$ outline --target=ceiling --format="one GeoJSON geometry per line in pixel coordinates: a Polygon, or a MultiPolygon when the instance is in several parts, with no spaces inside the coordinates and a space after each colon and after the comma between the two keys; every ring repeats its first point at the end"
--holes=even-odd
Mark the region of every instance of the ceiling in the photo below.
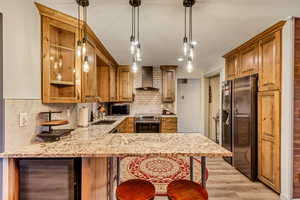
{"type": "MultiPolygon", "coordinates": [[[[193,9],[194,29],[194,39],[197,41],[195,66],[204,70],[208,70],[219,65],[223,62],[222,55],[277,22],[290,16],[300,16],[300,0],[198,0],[193,9]]],[[[182,55],[182,42],[184,26],[184,10],[182,4],[182,0],[142,0],[142,6],[140,12],[141,26],[140,30],[143,58],[143,65],[181,64],[176,59],[182,55]]],[[[127,0],[90,0],[90,6],[88,12],[88,22],[110,52],[120,64],[130,64],[129,47],[129,41],[131,29],[131,9],[127,0]]],[[[38,2],[76,17],[77,15],[75,0],[36,0],[38,2]]]]}

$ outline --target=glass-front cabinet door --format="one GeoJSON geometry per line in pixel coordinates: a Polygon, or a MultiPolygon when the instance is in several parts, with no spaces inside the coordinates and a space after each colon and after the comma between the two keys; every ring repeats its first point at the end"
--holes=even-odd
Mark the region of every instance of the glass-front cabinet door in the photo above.
{"type": "Polygon", "coordinates": [[[56,20],[53,20],[47,17],[43,17],[43,87],[43,103],[75,103],[81,101],[80,96],[81,73],[80,66],[81,61],[79,57],[77,57],[76,51],[76,47],[78,36],[78,31],[76,27],[61,22],[56,20]]]}

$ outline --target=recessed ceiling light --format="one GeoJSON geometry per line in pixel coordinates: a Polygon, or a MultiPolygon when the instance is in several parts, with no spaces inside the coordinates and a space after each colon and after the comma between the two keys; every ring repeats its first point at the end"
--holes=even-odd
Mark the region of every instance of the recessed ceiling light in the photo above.
{"type": "Polygon", "coordinates": [[[181,62],[185,59],[181,58],[176,59],[180,62],[181,62]]]}

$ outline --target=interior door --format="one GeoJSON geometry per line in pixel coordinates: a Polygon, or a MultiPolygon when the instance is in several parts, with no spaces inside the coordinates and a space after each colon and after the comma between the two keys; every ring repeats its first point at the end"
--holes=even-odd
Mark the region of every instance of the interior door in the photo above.
{"type": "Polygon", "coordinates": [[[200,93],[201,95],[200,80],[198,79],[179,79],[177,82],[177,104],[178,126],[178,132],[185,133],[198,133],[200,132],[201,110],[201,99],[200,93]]]}
{"type": "Polygon", "coordinates": [[[216,76],[209,79],[209,138],[214,141],[217,142],[218,142],[219,138],[217,137],[219,137],[218,132],[219,134],[219,125],[220,105],[220,76],[216,76]]]}

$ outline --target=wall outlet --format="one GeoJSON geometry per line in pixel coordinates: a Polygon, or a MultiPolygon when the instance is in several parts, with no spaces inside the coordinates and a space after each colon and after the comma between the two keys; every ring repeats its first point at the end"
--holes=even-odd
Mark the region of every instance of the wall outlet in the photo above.
{"type": "Polygon", "coordinates": [[[19,125],[20,127],[24,127],[28,126],[28,120],[29,122],[28,117],[28,113],[20,113],[19,116],[19,125]]]}

